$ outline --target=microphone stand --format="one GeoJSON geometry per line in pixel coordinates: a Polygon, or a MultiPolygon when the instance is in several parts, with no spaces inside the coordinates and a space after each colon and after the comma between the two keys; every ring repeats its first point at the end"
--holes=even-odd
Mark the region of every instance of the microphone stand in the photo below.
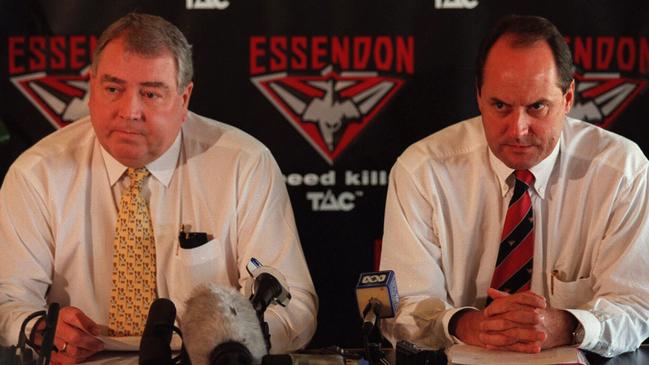
{"type": "Polygon", "coordinates": [[[281,284],[272,275],[265,273],[261,273],[256,279],[257,284],[254,295],[250,299],[253,307],[256,312],[266,344],[267,351],[270,351],[271,346],[270,337],[271,337],[268,324],[264,318],[265,311],[272,301],[277,299],[282,292],[281,284]]]}
{"type": "Polygon", "coordinates": [[[264,316],[264,310],[260,311],[256,310],[260,325],[262,333],[263,336],[266,344],[266,348],[269,353],[271,347],[269,326],[267,322],[265,321],[264,316]]]}
{"type": "Polygon", "coordinates": [[[370,365],[388,364],[385,353],[381,349],[382,336],[380,332],[380,326],[379,305],[377,301],[371,300],[364,309],[364,316],[365,320],[362,327],[363,337],[363,343],[365,352],[364,356],[370,365]]]}
{"type": "Polygon", "coordinates": [[[51,303],[48,308],[45,323],[45,328],[43,332],[43,340],[39,354],[40,354],[39,365],[50,365],[51,354],[54,346],[54,340],[60,307],[59,303],[51,303]]]}

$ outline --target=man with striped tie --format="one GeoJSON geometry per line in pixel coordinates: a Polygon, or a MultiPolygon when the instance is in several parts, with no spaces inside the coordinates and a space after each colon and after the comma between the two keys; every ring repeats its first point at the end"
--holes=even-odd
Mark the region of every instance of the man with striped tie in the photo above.
{"type": "Polygon", "coordinates": [[[571,55],[563,37],[547,19],[530,16],[506,16],[486,37],[477,58],[476,93],[481,115],[446,128],[412,145],[399,157],[392,170],[387,198],[381,269],[395,269],[401,302],[396,318],[385,322],[385,331],[393,342],[402,338],[426,347],[443,348],[459,341],[492,349],[534,353],[555,346],[574,345],[607,357],[636,349],[649,333],[649,161],[637,145],[620,136],[567,116],[575,97],[571,55]]]}

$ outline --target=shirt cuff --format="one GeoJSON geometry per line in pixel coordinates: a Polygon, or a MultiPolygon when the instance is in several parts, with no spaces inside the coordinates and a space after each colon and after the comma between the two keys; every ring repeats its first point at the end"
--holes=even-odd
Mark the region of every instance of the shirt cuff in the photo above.
{"type": "Polygon", "coordinates": [[[586,310],[572,309],[564,309],[569,312],[580,322],[584,329],[584,338],[582,342],[576,346],[581,349],[588,350],[594,349],[599,341],[599,337],[601,332],[602,327],[600,322],[596,316],[590,312],[586,310]]]}
{"type": "Polygon", "coordinates": [[[464,310],[476,310],[476,311],[480,310],[474,307],[466,306],[452,309],[446,311],[442,317],[442,322],[446,338],[453,344],[462,344],[463,342],[458,338],[450,334],[449,329],[449,325],[451,320],[454,315],[464,310]]]}

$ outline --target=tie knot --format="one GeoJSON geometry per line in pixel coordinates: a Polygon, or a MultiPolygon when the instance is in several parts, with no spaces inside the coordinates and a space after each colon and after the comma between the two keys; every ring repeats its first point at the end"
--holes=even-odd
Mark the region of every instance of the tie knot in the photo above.
{"type": "Polygon", "coordinates": [[[535,178],[533,174],[528,170],[515,170],[514,174],[515,174],[516,179],[519,180],[524,183],[529,187],[535,180],[535,178]]]}
{"type": "Polygon", "coordinates": [[[145,168],[144,167],[140,168],[128,168],[127,173],[131,182],[131,186],[137,185],[141,185],[142,181],[151,173],[145,168]]]}

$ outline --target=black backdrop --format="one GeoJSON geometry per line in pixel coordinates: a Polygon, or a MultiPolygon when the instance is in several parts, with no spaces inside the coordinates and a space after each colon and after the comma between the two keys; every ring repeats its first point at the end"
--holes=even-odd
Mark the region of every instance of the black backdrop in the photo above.
{"type": "Polygon", "coordinates": [[[0,8],[1,42],[0,177],[19,153],[47,134],[85,113],[86,72],[95,38],[110,23],[131,10],[158,14],[178,25],[194,46],[195,86],[190,108],[197,113],[235,125],[260,139],[273,152],[287,180],[302,243],[320,299],[319,326],[311,347],[330,345],[359,346],[359,320],[353,291],[359,273],[373,270],[375,249],[380,243],[387,175],[395,159],[409,144],[452,123],[477,114],[473,85],[474,59],[480,39],[497,18],[508,13],[542,15],[553,21],[568,39],[577,64],[578,98],[574,115],[629,137],[649,152],[649,97],[646,90],[649,79],[649,1],[568,1],[411,0],[268,0],[68,1],[2,0],[0,8]],[[309,117],[307,110],[320,102],[320,108],[309,117]],[[321,129],[325,121],[341,125],[321,129]]]}

